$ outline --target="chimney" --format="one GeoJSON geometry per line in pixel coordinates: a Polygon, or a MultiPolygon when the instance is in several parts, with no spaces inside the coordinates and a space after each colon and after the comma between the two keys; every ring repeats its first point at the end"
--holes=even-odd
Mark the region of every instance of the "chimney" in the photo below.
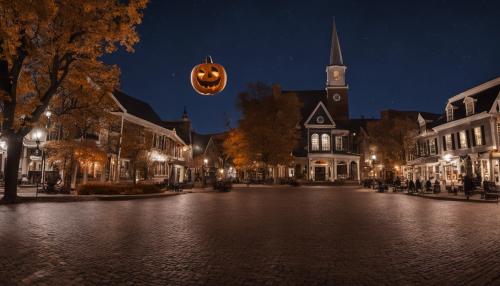
{"type": "Polygon", "coordinates": [[[273,94],[274,96],[278,96],[281,95],[281,88],[280,84],[276,84],[278,83],[274,84],[273,83],[272,88],[273,94]]]}

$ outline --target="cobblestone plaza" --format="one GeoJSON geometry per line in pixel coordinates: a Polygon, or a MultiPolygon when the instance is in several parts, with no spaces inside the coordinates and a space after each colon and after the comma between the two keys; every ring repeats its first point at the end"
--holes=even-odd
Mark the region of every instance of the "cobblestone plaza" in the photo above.
{"type": "Polygon", "coordinates": [[[431,200],[399,194],[381,194],[350,188],[312,187],[286,188],[276,188],[235,190],[229,193],[197,193],[158,199],[108,202],[40,203],[0,206],[0,285],[387,285],[474,285],[483,284],[498,285],[500,281],[500,210],[498,205],[431,200]]]}

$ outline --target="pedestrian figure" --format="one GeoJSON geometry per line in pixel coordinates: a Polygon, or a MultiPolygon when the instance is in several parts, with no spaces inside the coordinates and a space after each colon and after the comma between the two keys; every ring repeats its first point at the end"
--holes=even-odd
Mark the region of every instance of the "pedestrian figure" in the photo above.
{"type": "Polygon", "coordinates": [[[432,184],[430,180],[427,180],[425,186],[426,192],[428,192],[432,190],[432,184]]]}
{"type": "Polygon", "coordinates": [[[422,189],[422,185],[419,179],[416,179],[415,185],[416,191],[417,192],[418,192],[422,189]]]}
{"type": "Polygon", "coordinates": [[[440,191],[440,185],[438,180],[436,178],[434,185],[434,193],[439,193],[440,191]]]}
{"type": "Polygon", "coordinates": [[[413,192],[415,191],[415,184],[412,179],[411,181],[410,179],[408,187],[408,191],[412,193],[413,192]]]}
{"type": "Polygon", "coordinates": [[[473,183],[471,177],[468,175],[466,175],[463,179],[463,185],[464,193],[467,199],[468,201],[473,189],[473,183]]]}

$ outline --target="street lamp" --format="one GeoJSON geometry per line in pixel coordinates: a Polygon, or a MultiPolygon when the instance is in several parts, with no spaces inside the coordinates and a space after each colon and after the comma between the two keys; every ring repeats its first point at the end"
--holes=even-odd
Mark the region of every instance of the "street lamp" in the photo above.
{"type": "Polygon", "coordinates": [[[203,187],[207,186],[206,185],[207,177],[207,169],[208,159],[206,158],[204,158],[203,163],[204,163],[202,167],[203,177],[203,187]]]}

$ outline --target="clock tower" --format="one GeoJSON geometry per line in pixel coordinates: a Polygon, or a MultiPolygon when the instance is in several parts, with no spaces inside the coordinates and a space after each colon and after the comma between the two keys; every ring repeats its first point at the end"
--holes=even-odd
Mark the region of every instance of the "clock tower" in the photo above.
{"type": "Polygon", "coordinates": [[[334,120],[345,120],[349,119],[348,92],[348,86],[345,79],[345,74],[347,67],[344,65],[338,36],[335,22],[334,20],[331,39],[330,62],[326,69],[327,76],[326,87],[327,107],[334,120]]]}

